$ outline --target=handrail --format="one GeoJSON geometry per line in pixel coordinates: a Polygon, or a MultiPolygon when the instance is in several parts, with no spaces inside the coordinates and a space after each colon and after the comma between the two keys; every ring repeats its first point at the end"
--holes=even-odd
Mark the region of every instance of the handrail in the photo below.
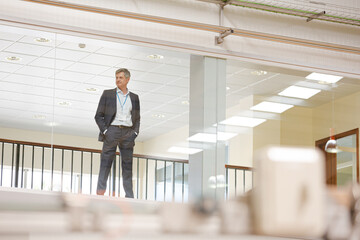
{"type": "MultiPolygon", "coordinates": [[[[76,189],[73,185],[74,169],[74,152],[77,151],[81,152],[80,176],[80,182],[78,191],[82,194],[83,188],[83,174],[90,174],[89,184],[90,188],[89,193],[92,194],[93,154],[100,155],[102,150],[87,148],[75,147],[60,145],[56,145],[26,141],[13,140],[0,138],[0,143],[2,143],[1,162],[1,170],[0,185],[2,187],[4,162],[4,143],[13,145],[10,151],[11,169],[11,187],[19,187],[19,180],[22,188],[26,178],[24,175],[24,152],[25,146],[32,146],[30,176],[31,180],[31,189],[33,188],[34,168],[34,148],[38,147],[43,149],[38,158],[41,163],[41,191],[44,187],[44,172],[50,171],[51,177],[51,185],[50,190],[53,191],[54,169],[54,154],[55,150],[60,149],[61,151],[58,159],[62,160],[57,164],[61,164],[61,186],[61,191],[63,191],[64,161],[64,151],[72,151],[71,155],[69,159],[71,168],[70,173],[70,192],[76,189]],[[90,173],[84,173],[83,168],[84,166],[83,161],[85,152],[90,153],[90,173]],[[45,148],[51,151],[51,158],[45,161],[51,161],[50,169],[46,170],[44,166],[45,160],[45,148]],[[15,184],[13,186],[13,180],[15,180],[15,184]]],[[[134,154],[136,169],[136,198],[142,197],[145,193],[145,199],[148,200],[148,182],[150,181],[154,185],[154,199],[157,199],[159,187],[163,188],[163,200],[165,201],[167,195],[167,185],[172,183],[172,196],[174,199],[175,193],[175,179],[180,176],[181,180],[181,197],[184,202],[186,179],[185,174],[185,164],[189,164],[189,160],[164,157],[159,157],[141,154],[134,154]],[[144,179],[141,180],[139,172],[140,164],[139,159],[144,165],[140,168],[145,168],[144,179]],[[164,162],[162,173],[158,167],[158,161],[164,162]],[[139,188],[140,181],[145,181],[145,185],[139,188]],[[156,184],[163,181],[163,187],[156,184]],[[149,171],[154,171],[154,174],[149,174],[149,171]],[[169,174],[171,174],[170,180],[167,179],[169,174]],[[149,170],[149,166],[152,166],[151,170],[149,170]],[[167,174],[167,169],[171,173],[167,174]],[[153,166],[148,162],[152,162],[153,166]],[[160,179],[158,174],[161,174],[160,179]],[[180,174],[178,177],[176,174],[180,174]]],[[[250,178],[252,188],[254,168],[250,167],[225,164],[226,194],[227,198],[234,193],[235,197],[239,193],[245,193],[249,187],[246,183],[246,178],[250,178]]],[[[112,168],[109,178],[109,195],[115,196],[116,194],[120,197],[120,160],[119,156],[114,160],[112,168]]]]}
{"type": "MultiPolygon", "coordinates": [[[[56,145],[41,143],[25,141],[13,140],[0,138],[0,142],[2,142],[18,144],[28,145],[42,147],[62,149],[68,150],[79,151],[91,152],[96,153],[101,153],[101,150],[88,148],[84,148],[76,147],[61,145],[56,145]]],[[[184,159],[180,159],[163,157],[152,156],[148,155],[138,154],[133,154],[134,159],[135,158],[143,158],[150,159],[167,161],[184,163],[188,163],[188,160],[184,159]]],[[[118,152],[116,152],[116,156],[117,155],[121,154],[118,152]]]]}
{"type": "MultiPolygon", "coordinates": [[[[45,147],[52,148],[50,147],[61,149],[71,150],[78,151],[84,151],[88,152],[101,153],[101,150],[88,148],[73,147],[69,146],[61,145],[56,145],[40,143],[34,142],[24,141],[5,139],[0,138],[0,142],[4,142],[17,144],[32,145],[32,146],[45,147]]],[[[132,155],[136,158],[144,158],[148,159],[159,160],[175,162],[184,163],[188,163],[189,161],[185,159],[180,159],[164,157],[160,157],[141,154],[134,154],[132,155]]],[[[249,167],[234,165],[225,164],[225,168],[230,168],[244,170],[253,170],[253,168],[249,167]]],[[[119,155],[119,151],[115,154],[119,155]]]]}
{"type": "Polygon", "coordinates": [[[251,167],[240,166],[234,165],[225,164],[225,168],[229,168],[234,169],[245,170],[252,171],[255,169],[251,167]]]}

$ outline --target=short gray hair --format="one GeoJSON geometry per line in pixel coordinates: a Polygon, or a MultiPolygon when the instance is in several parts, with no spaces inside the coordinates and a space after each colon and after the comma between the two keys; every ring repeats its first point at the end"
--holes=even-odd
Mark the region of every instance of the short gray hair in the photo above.
{"type": "Polygon", "coordinates": [[[131,75],[129,70],[125,68],[121,68],[117,70],[116,69],[115,75],[116,75],[121,72],[123,72],[126,79],[130,78],[131,75]]]}

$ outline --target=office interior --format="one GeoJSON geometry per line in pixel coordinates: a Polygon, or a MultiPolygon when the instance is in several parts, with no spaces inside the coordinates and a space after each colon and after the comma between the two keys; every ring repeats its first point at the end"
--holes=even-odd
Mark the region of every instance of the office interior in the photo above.
{"type": "MultiPolygon", "coordinates": [[[[45,192],[60,192],[94,196],[101,155],[62,150],[57,146],[63,146],[101,151],[102,144],[97,141],[98,130],[94,118],[98,102],[103,90],[115,87],[114,72],[123,66],[131,71],[129,90],[139,95],[141,106],[141,125],[134,152],[139,157],[134,162],[136,197],[142,201],[188,203],[195,198],[194,193],[209,194],[219,201],[227,201],[250,192],[254,186],[254,157],[258,151],[270,146],[321,148],[325,157],[324,168],[326,185],[340,188],[359,183],[359,113],[360,81],[359,3],[355,0],[343,3],[333,0],[325,0],[320,3],[304,1],[250,1],[249,3],[281,9],[292,9],[309,13],[326,11],[326,16],[337,16],[338,21],[321,19],[322,15],[310,17],[264,10],[240,5],[246,1],[146,1],[55,1],[1,1],[0,38],[0,94],[1,184],[1,188],[45,192]],[[19,150],[21,175],[15,180],[14,159],[17,152],[12,141],[36,143],[38,147],[24,144],[19,150]],[[324,151],[325,144],[332,136],[336,138],[339,152],[329,154],[324,151]],[[39,149],[40,144],[50,144],[49,149],[39,149]],[[197,179],[196,172],[201,172],[202,179],[197,179]],[[204,75],[199,80],[198,71],[204,75]]],[[[114,183],[109,179],[107,194],[110,198],[123,198],[120,172],[114,171],[114,183]]]]}

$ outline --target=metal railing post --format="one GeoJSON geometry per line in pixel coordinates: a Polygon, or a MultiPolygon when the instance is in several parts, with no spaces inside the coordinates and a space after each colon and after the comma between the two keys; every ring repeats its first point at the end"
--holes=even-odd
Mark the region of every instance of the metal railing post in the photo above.
{"type": "Polygon", "coordinates": [[[3,169],[4,155],[4,142],[2,142],[2,152],[1,156],[2,154],[1,167],[1,173],[0,186],[2,186],[3,176],[3,169]]]}
{"type": "Polygon", "coordinates": [[[113,167],[112,165],[113,169],[111,170],[113,170],[112,177],[112,194],[110,194],[114,197],[115,197],[116,187],[116,156],[115,154],[115,159],[113,161],[113,167]]]}
{"type": "Polygon", "coordinates": [[[15,166],[15,185],[16,189],[18,187],[19,173],[20,157],[20,144],[16,144],[16,151],[15,166]]]}

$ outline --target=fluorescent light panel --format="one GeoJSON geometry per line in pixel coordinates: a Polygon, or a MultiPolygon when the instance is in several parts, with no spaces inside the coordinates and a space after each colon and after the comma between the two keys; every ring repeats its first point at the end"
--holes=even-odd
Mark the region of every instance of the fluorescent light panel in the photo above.
{"type": "Polygon", "coordinates": [[[238,126],[249,127],[254,127],[266,121],[266,119],[255,118],[243,117],[235,116],[230,118],[229,118],[221,122],[221,124],[238,126]]]}
{"type": "Polygon", "coordinates": [[[306,79],[315,80],[328,83],[335,83],[343,78],[342,76],[338,76],[325,74],[317,73],[310,73],[306,78],[306,79]]]}
{"type": "Polygon", "coordinates": [[[270,112],[277,113],[281,113],[293,107],[295,105],[293,105],[278,103],[264,101],[250,108],[252,110],[270,112]]]}
{"type": "Polygon", "coordinates": [[[219,132],[216,134],[204,133],[200,133],[194,134],[194,135],[189,137],[187,140],[191,141],[206,142],[215,143],[216,141],[217,140],[222,141],[226,141],[237,135],[236,133],[219,132]]]}
{"type": "Polygon", "coordinates": [[[296,86],[290,86],[278,94],[278,95],[290,97],[305,99],[308,99],[313,96],[320,92],[321,92],[321,90],[308,88],[296,86]]]}
{"type": "Polygon", "coordinates": [[[193,148],[179,147],[173,146],[168,149],[168,152],[176,153],[187,154],[193,154],[203,151],[202,149],[193,148]]]}

